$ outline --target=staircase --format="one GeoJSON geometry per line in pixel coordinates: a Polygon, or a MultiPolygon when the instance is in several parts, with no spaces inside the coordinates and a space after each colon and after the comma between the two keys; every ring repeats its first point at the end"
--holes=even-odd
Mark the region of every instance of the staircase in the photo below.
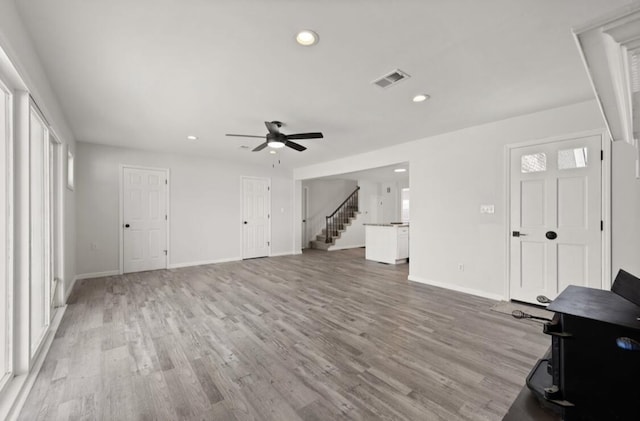
{"type": "Polygon", "coordinates": [[[357,187],[342,203],[332,214],[326,217],[326,223],[320,234],[316,236],[315,240],[311,241],[311,249],[329,250],[336,244],[336,240],[340,239],[342,233],[346,231],[347,227],[351,225],[352,221],[357,218],[359,213],[358,208],[358,192],[361,187],[357,187]]]}

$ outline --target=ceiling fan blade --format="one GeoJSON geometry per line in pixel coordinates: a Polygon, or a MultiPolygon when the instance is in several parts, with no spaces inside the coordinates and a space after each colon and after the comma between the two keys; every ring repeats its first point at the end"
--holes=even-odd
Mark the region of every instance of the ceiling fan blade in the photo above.
{"type": "Polygon", "coordinates": [[[313,132],[311,133],[300,133],[296,134],[286,135],[287,139],[310,139],[323,138],[323,134],[320,132],[313,132]]]}
{"type": "Polygon", "coordinates": [[[258,136],[250,135],[232,134],[226,134],[226,136],[237,137],[257,138],[261,138],[263,139],[266,137],[264,136],[258,136]]]}
{"type": "Polygon", "coordinates": [[[266,122],[265,120],[265,124],[269,132],[270,133],[274,134],[278,134],[280,133],[279,128],[279,126],[273,122],[266,122]]]}
{"type": "Polygon", "coordinates": [[[260,151],[267,147],[268,145],[268,143],[266,142],[262,144],[253,149],[252,152],[260,151]]]}
{"type": "Polygon", "coordinates": [[[307,149],[307,148],[301,145],[291,141],[287,140],[285,144],[287,146],[298,151],[303,151],[307,149]]]}

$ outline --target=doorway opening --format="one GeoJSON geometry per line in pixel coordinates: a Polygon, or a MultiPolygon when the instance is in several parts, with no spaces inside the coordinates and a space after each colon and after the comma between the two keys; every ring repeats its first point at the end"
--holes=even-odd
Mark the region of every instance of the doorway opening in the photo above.
{"type": "Polygon", "coordinates": [[[409,176],[410,170],[408,161],[401,163],[359,171],[309,179],[301,181],[302,213],[302,248],[308,247],[326,250],[332,250],[365,247],[365,224],[374,224],[409,223],[409,176]],[[328,244],[326,234],[326,221],[357,188],[357,212],[345,218],[336,239],[332,238],[328,244]]]}

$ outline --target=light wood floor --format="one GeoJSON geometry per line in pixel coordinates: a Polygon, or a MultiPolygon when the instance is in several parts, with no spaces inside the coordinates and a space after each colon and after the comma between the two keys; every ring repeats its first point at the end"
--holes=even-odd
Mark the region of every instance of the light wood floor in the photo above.
{"type": "Polygon", "coordinates": [[[516,396],[533,364],[547,349],[550,340],[541,333],[541,325],[490,311],[490,300],[418,284],[407,281],[407,265],[393,266],[364,261],[363,249],[333,252],[309,251],[301,255],[252,260],[173,270],[165,270],[79,281],[46,361],[20,417],[24,420],[86,419],[125,420],[361,420],[500,420],[516,396]]]}

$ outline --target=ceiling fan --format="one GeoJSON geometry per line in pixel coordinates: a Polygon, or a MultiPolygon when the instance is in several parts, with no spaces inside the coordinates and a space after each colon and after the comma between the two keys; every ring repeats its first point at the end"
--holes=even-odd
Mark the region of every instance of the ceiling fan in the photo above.
{"type": "Polygon", "coordinates": [[[226,134],[226,136],[257,138],[265,138],[266,141],[252,150],[252,152],[260,151],[268,146],[274,148],[281,148],[285,146],[289,147],[298,151],[305,151],[307,148],[290,140],[293,139],[312,139],[323,138],[322,132],[302,133],[286,135],[280,132],[279,130],[283,123],[279,121],[272,121],[270,122],[264,122],[269,132],[264,136],[245,135],[237,134],[226,134]]]}

